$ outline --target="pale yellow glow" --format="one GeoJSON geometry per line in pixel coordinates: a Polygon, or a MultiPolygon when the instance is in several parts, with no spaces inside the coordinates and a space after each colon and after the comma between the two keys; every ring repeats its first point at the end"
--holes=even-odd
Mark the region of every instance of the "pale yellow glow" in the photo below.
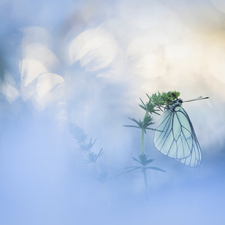
{"type": "Polygon", "coordinates": [[[164,22],[162,24],[159,29],[161,30],[161,34],[159,38],[161,39],[163,43],[167,44],[178,40],[181,36],[185,30],[186,28],[183,23],[181,19],[177,14],[171,11],[170,11],[166,14],[164,22]]]}
{"type": "Polygon", "coordinates": [[[225,83],[225,43],[221,43],[221,44],[218,43],[210,48],[208,53],[207,56],[207,60],[209,69],[213,76],[220,81],[224,83],[225,83]]]}
{"type": "Polygon", "coordinates": [[[161,76],[165,75],[167,71],[166,64],[166,63],[161,56],[158,56],[154,54],[148,54],[144,56],[137,62],[137,63],[135,67],[136,72],[141,76],[144,76],[149,78],[161,76]]]}
{"type": "Polygon", "coordinates": [[[168,64],[168,70],[167,74],[164,78],[165,81],[175,86],[183,86],[190,85],[195,79],[198,75],[200,71],[201,65],[201,56],[198,51],[195,47],[195,46],[189,43],[184,44],[186,45],[172,45],[166,48],[166,56],[168,64]]]}

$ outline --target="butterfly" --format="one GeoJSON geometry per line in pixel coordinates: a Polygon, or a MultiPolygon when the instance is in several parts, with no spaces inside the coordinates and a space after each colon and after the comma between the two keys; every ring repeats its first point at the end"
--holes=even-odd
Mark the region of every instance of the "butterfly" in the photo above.
{"type": "MultiPolygon", "coordinates": [[[[176,99],[170,104],[166,106],[155,131],[154,142],[155,146],[159,151],[168,156],[188,166],[193,167],[199,166],[202,158],[201,153],[201,149],[197,138],[192,124],[190,119],[186,111],[182,107],[183,99],[176,99]]],[[[184,102],[189,102],[191,101],[207,99],[208,97],[203,98],[199,96],[199,98],[191,100],[184,102]]]]}

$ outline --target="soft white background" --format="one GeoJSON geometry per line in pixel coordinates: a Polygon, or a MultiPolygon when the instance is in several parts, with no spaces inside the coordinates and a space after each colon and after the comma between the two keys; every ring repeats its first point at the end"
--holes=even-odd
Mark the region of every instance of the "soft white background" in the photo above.
{"type": "MultiPolygon", "coordinates": [[[[176,1],[132,0],[104,1],[99,0],[81,1],[32,1],[2,0],[0,4],[0,63],[1,67],[0,132],[0,223],[6,225],[52,224],[56,225],[73,224],[122,224],[178,224],[224,224],[223,212],[225,199],[224,195],[225,129],[224,103],[225,97],[225,42],[224,23],[225,3],[221,0],[176,1]],[[69,123],[76,123],[93,139],[98,138],[93,150],[97,153],[103,147],[104,154],[99,158],[100,167],[112,178],[124,172],[125,167],[135,165],[131,157],[137,157],[140,153],[140,130],[122,127],[126,124],[131,124],[127,117],[142,119],[145,112],[138,106],[140,97],[147,102],[146,94],[171,90],[179,91],[183,100],[209,96],[209,100],[184,103],[183,106],[190,117],[202,149],[203,158],[200,167],[189,168],[163,155],[155,149],[153,142],[154,133],[150,131],[146,136],[146,154],[155,159],[153,166],[158,166],[168,172],[148,171],[150,198],[143,197],[145,191],[142,174],[138,172],[123,175],[107,182],[108,191],[112,210],[108,209],[102,185],[96,181],[97,172],[92,165],[84,167],[81,162],[86,156],[78,150],[78,145],[69,132],[69,123]]],[[[160,117],[154,116],[156,124],[160,117]]]]}

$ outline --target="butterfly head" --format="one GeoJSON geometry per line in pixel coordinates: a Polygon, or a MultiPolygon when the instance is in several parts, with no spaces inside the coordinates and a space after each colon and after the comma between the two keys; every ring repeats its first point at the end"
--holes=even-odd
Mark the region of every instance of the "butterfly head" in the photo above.
{"type": "Polygon", "coordinates": [[[176,108],[174,107],[181,106],[183,102],[183,100],[181,99],[177,99],[175,100],[170,104],[166,106],[166,109],[169,110],[173,110],[176,108]]]}

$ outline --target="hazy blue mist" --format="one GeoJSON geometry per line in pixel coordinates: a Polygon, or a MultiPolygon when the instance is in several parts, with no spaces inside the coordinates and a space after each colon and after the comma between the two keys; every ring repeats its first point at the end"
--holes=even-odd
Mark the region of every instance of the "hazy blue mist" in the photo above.
{"type": "MultiPolygon", "coordinates": [[[[0,2],[0,178],[0,224],[5,225],[85,225],[89,224],[110,225],[169,224],[178,225],[201,224],[208,225],[225,223],[224,211],[225,203],[225,143],[224,138],[225,130],[224,103],[225,89],[224,68],[223,64],[225,57],[224,28],[224,18],[225,8],[220,0],[205,1],[150,1],[144,0],[94,1],[22,1],[6,0],[0,2]],[[148,170],[149,197],[146,197],[143,175],[140,171],[125,173],[127,167],[136,165],[132,159],[140,154],[140,141],[141,135],[139,129],[123,127],[132,123],[127,117],[142,119],[145,113],[139,106],[141,97],[145,103],[147,99],[145,93],[151,93],[174,90],[181,92],[181,98],[185,100],[196,98],[200,95],[209,96],[209,100],[199,101],[182,104],[191,119],[202,150],[202,162],[199,167],[190,168],[160,153],[153,145],[154,131],[149,131],[145,137],[146,154],[155,160],[151,165],[164,169],[165,173],[153,170],[148,170]],[[103,148],[103,155],[97,159],[102,172],[108,172],[107,190],[108,200],[105,194],[104,184],[97,181],[98,173],[93,164],[85,166],[82,162],[88,155],[79,150],[79,145],[70,132],[69,127],[71,123],[76,124],[83,129],[88,136],[87,141],[97,139],[92,151],[96,153],[103,148]]],[[[155,115],[154,120],[156,126],[159,116],[155,115]]]]}

